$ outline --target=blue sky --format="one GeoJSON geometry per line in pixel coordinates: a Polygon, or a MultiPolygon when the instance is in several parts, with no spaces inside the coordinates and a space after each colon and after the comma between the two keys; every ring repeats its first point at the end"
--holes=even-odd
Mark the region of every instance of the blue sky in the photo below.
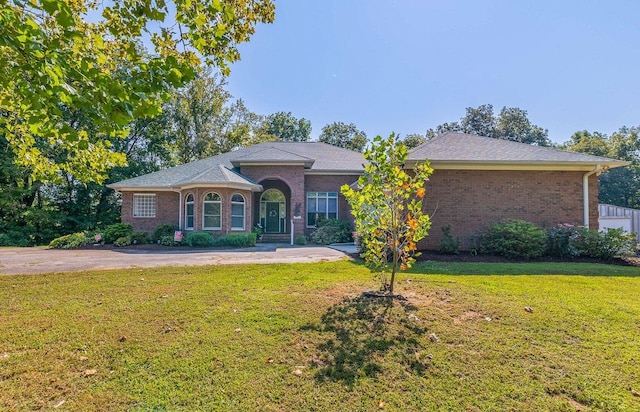
{"type": "Polygon", "coordinates": [[[315,139],[325,124],[335,121],[353,122],[371,138],[376,135],[421,133],[444,122],[456,121],[464,115],[466,107],[491,103],[497,113],[503,106],[526,109],[533,123],[549,130],[549,137],[556,143],[566,142],[573,132],[585,129],[609,134],[622,126],[640,126],[640,1],[590,0],[571,1],[521,0],[504,1],[334,0],[276,0],[276,19],[273,25],[260,25],[250,43],[239,46],[243,59],[232,66],[228,89],[237,98],[242,98],[250,109],[263,115],[285,110],[311,121],[315,139]]]}

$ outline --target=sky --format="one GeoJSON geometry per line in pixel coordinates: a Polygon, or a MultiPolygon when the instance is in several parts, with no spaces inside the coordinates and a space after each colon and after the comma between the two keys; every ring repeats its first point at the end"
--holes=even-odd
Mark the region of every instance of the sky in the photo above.
{"type": "Polygon", "coordinates": [[[312,138],[317,138],[323,126],[336,121],[355,124],[371,138],[377,135],[421,133],[444,122],[458,121],[468,108],[491,103],[496,113],[504,106],[525,109],[531,122],[548,130],[553,143],[567,142],[574,132],[581,130],[597,131],[610,134],[622,126],[640,126],[640,1],[602,0],[509,0],[442,1],[420,0],[276,0],[276,19],[272,25],[259,25],[250,42],[240,45],[241,61],[233,64],[227,87],[234,97],[243,99],[250,110],[263,115],[284,111],[312,121],[312,138]]]}

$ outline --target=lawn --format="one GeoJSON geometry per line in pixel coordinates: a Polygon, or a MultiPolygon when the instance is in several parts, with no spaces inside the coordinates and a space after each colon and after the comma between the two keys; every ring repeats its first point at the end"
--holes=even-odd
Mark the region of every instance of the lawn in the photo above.
{"type": "Polygon", "coordinates": [[[588,264],[495,264],[427,262],[400,276],[397,291],[409,299],[404,304],[359,298],[359,293],[377,287],[371,273],[360,264],[346,261],[316,264],[188,267],[0,277],[0,410],[170,410],[289,411],[450,410],[503,411],[640,410],[640,270],[636,268],[588,264]]]}

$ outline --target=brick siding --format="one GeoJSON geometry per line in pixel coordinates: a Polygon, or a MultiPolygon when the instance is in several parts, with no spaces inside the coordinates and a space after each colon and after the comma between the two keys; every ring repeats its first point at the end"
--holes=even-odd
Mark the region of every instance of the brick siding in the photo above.
{"type": "MultiPolygon", "coordinates": [[[[340,192],[341,186],[345,184],[349,185],[355,182],[359,177],[359,175],[307,175],[305,181],[305,192],[338,192],[338,218],[350,222],[353,228],[353,217],[350,211],[350,208],[345,198],[340,192]]],[[[306,194],[303,212],[303,218],[306,228],[306,194]]],[[[310,235],[314,229],[310,228],[304,230],[306,235],[310,235]]]]}
{"type": "MultiPolygon", "coordinates": [[[[418,245],[423,249],[439,249],[439,241],[442,237],[442,227],[450,225],[452,235],[459,238],[462,250],[468,250],[471,244],[470,238],[493,223],[505,219],[520,219],[529,221],[546,228],[562,223],[583,225],[583,195],[582,178],[585,172],[531,171],[487,171],[465,170],[436,170],[425,186],[427,190],[423,210],[432,216],[432,225],[428,237],[418,245]]],[[[597,176],[590,176],[589,185],[590,226],[597,230],[598,214],[597,199],[598,193],[597,176]]]]}
{"type": "Polygon", "coordinates": [[[144,231],[148,233],[152,233],[154,228],[160,224],[178,224],[179,200],[179,193],[167,191],[157,192],[125,191],[122,194],[121,222],[132,225],[134,231],[144,231]],[[133,194],[153,194],[156,194],[156,218],[145,218],[133,217],[133,194]]]}

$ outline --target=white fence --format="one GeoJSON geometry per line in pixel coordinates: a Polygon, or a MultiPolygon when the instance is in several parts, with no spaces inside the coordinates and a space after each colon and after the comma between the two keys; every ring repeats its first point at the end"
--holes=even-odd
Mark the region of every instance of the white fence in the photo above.
{"type": "Polygon", "coordinates": [[[599,226],[600,230],[611,228],[621,228],[629,233],[636,233],[639,244],[640,242],[640,210],[604,204],[599,204],[599,226]]]}

